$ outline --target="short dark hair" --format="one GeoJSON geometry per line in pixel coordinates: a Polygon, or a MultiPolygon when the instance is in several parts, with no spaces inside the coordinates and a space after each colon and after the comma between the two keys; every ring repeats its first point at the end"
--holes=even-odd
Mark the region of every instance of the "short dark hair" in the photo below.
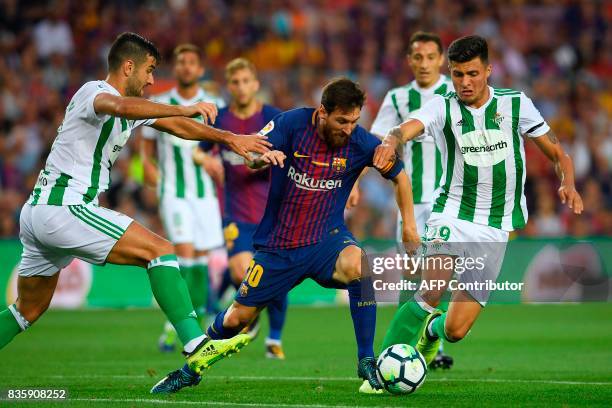
{"type": "Polygon", "coordinates": [[[327,112],[331,113],[338,108],[345,110],[353,109],[357,107],[361,109],[365,101],[365,93],[362,89],[359,84],[345,77],[341,77],[332,80],[324,87],[321,99],[321,103],[327,112]]]}
{"type": "Polygon", "coordinates": [[[440,54],[444,53],[443,52],[443,48],[442,43],[440,37],[436,34],[431,32],[417,31],[410,37],[409,41],[409,45],[408,54],[411,54],[412,50],[412,44],[416,42],[434,42],[437,46],[440,54]]]}
{"type": "Polygon", "coordinates": [[[109,71],[115,71],[120,68],[121,64],[128,59],[133,59],[138,65],[146,60],[147,55],[152,56],[158,64],[162,59],[158,50],[152,42],[137,34],[132,32],[124,32],[116,38],[112,45],[108,55],[108,63],[109,71]]]}
{"type": "Polygon", "coordinates": [[[450,45],[448,49],[448,57],[449,61],[463,63],[479,57],[483,63],[488,63],[488,46],[485,39],[476,35],[471,36],[467,36],[454,40],[450,45]]]}

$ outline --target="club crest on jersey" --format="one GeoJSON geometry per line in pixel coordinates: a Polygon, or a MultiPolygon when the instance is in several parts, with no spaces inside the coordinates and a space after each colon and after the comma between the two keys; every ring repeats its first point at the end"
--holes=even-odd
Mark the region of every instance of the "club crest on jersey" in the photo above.
{"type": "Polygon", "coordinates": [[[347,158],[344,158],[334,157],[332,163],[332,168],[336,171],[338,172],[345,171],[347,166],[347,158]]]}
{"type": "Polygon", "coordinates": [[[263,127],[259,132],[260,135],[265,135],[272,131],[274,128],[274,121],[271,121],[263,127]]]}
{"type": "Polygon", "coordinates": [[[503,117],[499,112],[496,112],[493,119],[494,123],[499,126],[502,122],[504,118],[503,117]]]}

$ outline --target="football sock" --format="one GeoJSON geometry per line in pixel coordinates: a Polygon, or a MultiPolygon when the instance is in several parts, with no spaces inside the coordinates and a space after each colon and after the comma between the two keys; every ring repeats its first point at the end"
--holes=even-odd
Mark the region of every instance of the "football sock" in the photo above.
{"type": "Polygon", "coordinates": [[[276,340],[280,341],[285,320],[287,308],[287,296],[285,296],[281,299],[277,299],[267,305],[269,320],[270,329],[268,339],[276,340]]]}
{"type": "Polygon", "coordinates": [[[13,304],[6,309],[0,312],[0,350],[4,347],[18,334],[22,331],[24,331],[31,325],[18,311],[15,304],[13,304]]]}
{"type": "Polygon", "coordinates": [[[190,294],[193,306],[200,320],[205,317],[206,309],[206,304],[208,292],[208,256],[200,256],[196,261],[191,269],[191,278],[189,281],[189,286],[190,294]]]}
{"type": "Polygon", "coordinates": [[[197,316],[193,308],[186,282],[181,276],[177,259],[173,253],[156,258],[148,263],[147,270],[153,294],[160,307],[174,327],[182,343],[186,344],[191,340],[201,336],[203,332],[197,319],[197,316]]]}
{"type": "Polygon", "coordinates": [[[368,277],[360,280],[356,280],[349,283],[347,287],[349,295],[349,300],[351,313],[358,350],[358,360],[367,357],[374,357],[373,346],[376,322],[376,301],[374,297],[373,288],[368,277]]]}
{"type": "Polygon", "coordinates": [[[200,336],[195,338],[191,340],[184,345],[184,352],[190,354],[188,353],[192,353],[195,348],[206,338],[206,335],[202,335],[200,336]]]}
{"type": "Polygon", "coordinates": [[[384,338],[382,348],[383,350],[394,344],[407,344],[415,346],[418,340],[417,336],[424,320],[434,309],[422,300],[423,299],[416,293],[411,299],[398,308],[384,338]]]}
{"type": "MultiPolygon", "coordinates": [[[[438,309],[444,312],[446,312],[448,311],[449,301],[447,300],[442,300],[438,306],[438,309]]],[[[439,348],[439,352],[443,352],[444,350],[444,341],[445,340],[441,339],[439,348]]]]}
{"type": "Polygon", "coordinates": [[[213,323],[208,327],[207,332],[208,337],[215,340],[220,339],[227,339],[239,334],[242,328],[238,328],[234,329],[224,327],[223,323],[224,319],[227,309],[217,314],[213,323]]]}
{"type": "Polygon", "coordinates": [[[433,319],[428,326],[427,331],[426,329],[427,334],[431,339],[440,338],[448,342],[453,343],[454,341],[449,340],[446,334],[445,329],[445,323],[447,315],[447,311],[441,315],[433,319]]]}

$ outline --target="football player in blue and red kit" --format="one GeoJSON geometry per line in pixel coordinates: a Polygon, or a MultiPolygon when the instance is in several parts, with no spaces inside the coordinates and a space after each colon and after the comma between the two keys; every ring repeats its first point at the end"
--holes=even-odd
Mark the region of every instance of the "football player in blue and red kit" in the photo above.
{"type": "MultiPolygon", "coordinates": [[[[373,347],[376,319],[376,302],[368,273],[362,274],[362,250],[345,225],[343,216],[345,205],[353,185],[365,167],[371,166],[375,149],[382,142],[357,124],[366,95],[357,83],[342,77],[328,83],[323,90],[321,105],[317,108],[301,108],[279,114],[260,131],[273,145],[272,150],[249,163],[253,169],[271,165],[271,184],[264,216],[254,235],[255,254],[232,305],[218,315],[206,334],[213,339],[234,337],[255,318],[261,309],[274,300],[284,297],[289,291],[307,278],[312,279],[324,287],[348,289],[351,315],[357,342],[358,376],[365,381],[359,391],[382,393],[382,387],[376,377],[376,363],[373,347]]],[[[403,242],[410,246],[420,242],[414,217],[412,194],[409,178],[403,170],[403,163],[398,158],[380,170],[382,176],[393,181],[395,189],[395,197],[403,219],[403,242]]],[[[199,382],[199,376],[186,366],[181,376],[173,376],[173,383],[164,386],[172,392],[199,382]]]]}

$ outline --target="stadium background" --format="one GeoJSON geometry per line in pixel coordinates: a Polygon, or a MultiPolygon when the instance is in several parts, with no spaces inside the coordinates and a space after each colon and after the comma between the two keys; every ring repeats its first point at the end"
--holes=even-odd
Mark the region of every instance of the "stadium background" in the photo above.
{"type": "MultiPolygon", "coordinates": [[[[151,93],[159,92],[172,85],[170,68],[172,47],[181,42],[193,42],[203,48],[206,71],[201,83],[209,90],[224,95],[223,65],[236,56],[247,56],[258,66],[262,87],[261,98],[283,109],[317,105],[322,85],[331,77],[345,75],[359,81],[369,94],[360,123],[368,129],[387,89],[412,80],[405,59],[408,38],[416,29],[438,32],[446,47],[456,37],[474,32],[488,38],[493,66],[492,85],[526,90],[574,160],[578,187],[584,198],[585,214],[573,218],[556,197],[557,180],[549,163],[532,143],[526,143],[528,177],[526,191],[530,216],[527,228],[512,238],[529,243],[533,255],[525,258],[523,250],[510,248],[503,271],[519,281],[529,265],[514,260],[530,259],[545,249],[557,258],[578,239],[592,238],[608,249],[612,232],[612,3],[601,1],[370,1],[216,1],[212,0],[102,1],[34,1],[0,0],[0,238],[0,291],[10,299],[15,294],[8,281],[19,256],[18,229],[19,210],[29,194],[61,122],[69,99],[85,81],[105,78],[107,50],[117,34],[127,30],[139,32],[156,43],[164,58],[151,93]]],[[[77,261],[61,284],[57,298],[67,292],[66,306],[148,306],[152,302],[145,273],[114,267],[92,269],[77,261]]],[[[143,187],[136,133],[113,168],[111,188],[100,203],[127,214],[162,235],[154,191],[143,187]]],[[[381,251],[392,246],[395,223],[395,205],[390,187],[372,172],[362,183],[362,204],[346,216],[352,232],[370,247],[381,251]]],[[[306,284],[291,295],[292,303],[336,302],[336,294],[306,284]]],[[[608,251],[599,250],[598,275],[612,270],[608,251]]],[[[219,252],[211,269],[222,270],[224,258],[219,252]]]]}

